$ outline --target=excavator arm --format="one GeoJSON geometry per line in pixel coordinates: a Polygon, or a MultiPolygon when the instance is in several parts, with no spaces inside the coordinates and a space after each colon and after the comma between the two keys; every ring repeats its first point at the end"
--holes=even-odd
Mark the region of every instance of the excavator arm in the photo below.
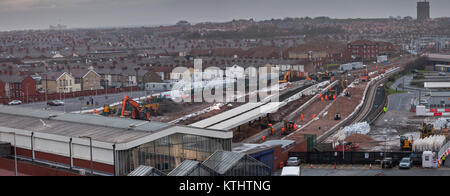
{"type": "Polygon", "coordinates": [[[124,98],[123,102],[122,103],[122,108],[121,115],[123,118],[124,114],[126,105],[128,102],[133,108],[133,117],[135,117],[140,113],[139,104],[135,101],[131,99],[130,99],[128,95],[127,94],[124,98]]]}

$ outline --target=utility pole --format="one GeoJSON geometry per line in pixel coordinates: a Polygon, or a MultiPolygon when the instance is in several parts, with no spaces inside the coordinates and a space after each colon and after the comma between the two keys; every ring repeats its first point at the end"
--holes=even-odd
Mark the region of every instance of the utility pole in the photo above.
{"type": "Polygon", "coordinates": [[[47,111],[48,107],[48,103],[47,105],[48,101],[48,94],[47,96],[48,92],[48,76],[47,67],[44,68],[46,69],[45,78],[46,85],[45,92],[45,108],[47,111]]]}
{"type": "Polygon", "coordinates": [[[14,132],[9,132],[9,134],[13,134],[14,140],[14,172],[15,176],[18,176],[17,167],[17,155],[16,140],[16,133],[14,132]]]}

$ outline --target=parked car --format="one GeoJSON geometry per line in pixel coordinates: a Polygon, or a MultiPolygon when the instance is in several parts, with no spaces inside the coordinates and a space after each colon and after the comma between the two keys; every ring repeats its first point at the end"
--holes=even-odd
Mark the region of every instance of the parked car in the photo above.
{"type": "Polygon", "coordinates": [[[51,106],[60,106],[64,105],[64,102],[60,100],[52,100],[54,101],[49,101],[47,104],[51,106]]]}
{"type": "Polygon", "coordinates": [[[394,163],[392,158],[384,158],[381,162],[382,168],[392,168],[394,167],[394,163]]]}
{"type": "Polygon", "coordinates": [[[446,73],[445,72],[441,72],[440,71],[439,76],[446,76],[446,73]]]}
{"type": "Polygon", "coordinates": [[[413,164],[413,160],[409,157],[406,157],[402,159],[399,164],[399,168],[404,169],[409,169],[411,168],[413,164]]]}
{"type": "Polygon", "coordinates": [[[296,166],[300,165],[301,162],[299,158],[297,157],[289,157],[286,163],[287,166],[296,166]]]}
{"type": "Polygon", "coordinates": [[[280,176],[300,176],[301,169],[300,166],[288,166],[283,168],[280,176]]]}
{"type": "Polygon", "coordinates": [[[22,101],[18,100],[14,100],[10,102],[9,101],[8,105],[18,105],[22,104],[22,101]]]}
{"type": "Polygon", "coordinates": [[[429,102],[425,99],[420,99],[419,104],[422,105],[427,105],[428,103],[429,102]]]}

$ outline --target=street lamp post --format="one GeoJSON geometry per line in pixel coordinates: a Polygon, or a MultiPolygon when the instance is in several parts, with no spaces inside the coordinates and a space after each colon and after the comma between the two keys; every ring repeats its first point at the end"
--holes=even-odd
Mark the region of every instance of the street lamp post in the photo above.
{"type": "Polygon", "coordinates": [[[92,147],[93,149],[92,144],[92,138],[88,136],[80,136],[80,138],[84,138],[89,139],[90,143],[90,163],[91,175],[93,175],[93,169],[94,171],[93,166],[93,160],[92,149],[93,151],[92,147]]]}
{"type": "Polygon", "coordinates": [[[106,88],[105,95],[106,93],[105,99],[108,99],[108,82],[110,81],[106,80],[105,79],[106,83],[105,88],[106,88]]]}
{"type": "Polygon", "coordinates": [[[114,172],[113,171],[115,177],[116,175],[116,144],[115,143],[112,145],[113,149],[113,158],[114,172]]]}
{"type": "Polygon", "coordinates": [[[16,140],[16,133],[14,132],[9,132],[9,134],[13,134],[14,138],[14,172],[15,176],[19,175],[17,173],[17,155],[16,140]]]}

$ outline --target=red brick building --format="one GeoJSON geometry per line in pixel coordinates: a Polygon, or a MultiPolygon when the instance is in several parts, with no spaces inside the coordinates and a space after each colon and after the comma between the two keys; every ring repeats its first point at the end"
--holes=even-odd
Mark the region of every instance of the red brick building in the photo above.
{"type": "Polygon", "coordinates": [[[352,56],[352,58],[356,60],[367,61],[376,60],[377,56],[382,55],[391,55],[395,53],[395,49],[392,43],[386,42],[378,42],[367,40],[359,40],[349,43],[347,46],[348,53],[352,56]]]}
{"type": "Polygon", "coordinates": [[[29,76],[21,75],[1,75],[0,78],[0,98],[25,98],[29,96],[33,96],[37,95],[36,82],[34,79],[29,76]]]}

